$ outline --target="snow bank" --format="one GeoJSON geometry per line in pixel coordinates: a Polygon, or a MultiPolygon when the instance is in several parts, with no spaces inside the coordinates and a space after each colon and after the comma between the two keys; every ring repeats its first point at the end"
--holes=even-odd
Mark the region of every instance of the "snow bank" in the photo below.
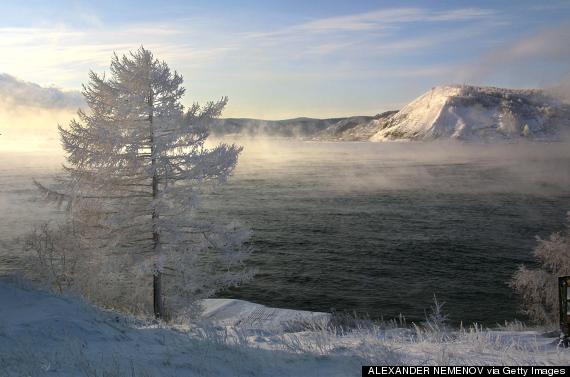
{"type": "Polygon", "coordinates": [[[414,328],[386,328],[375,326],[347,331],[320,325],[283,329],[291,320],[328,320],[327,314],[271,308],[238,300],[209,300],[205,302],[205,318],[212,320],[211,324],[197,323],[186,326],[170,327],[151,321],[138,320],[92,307],[78,299],[53,295],[0,281],[0,375],[5,376],[222,376],[360,376],[362,364],[407,365],[570,365],[570,350],[555,347],[555,338],[548,338],[535,331],[487,331],[476,327],[442,334],[414,328]]]}
{"type": "Polygon", "coordinates": [[[238,326],[250,329],[281,331],[297,324],[320,322],[325,323],[330,320],[330,314],[325,313],[286,309],[270,308],[263,305],[253,303],[241,300],[231,299],[207,299],[202,302],[204,310],[202,318],[216,324],[224,326],[238,326]]]}
{"type": "Polygon", "coordinates": [[[111,312],[98,310],[76,299],[36,291],[0,282],[0,366],[0,375],[5,376],[126,376],[234,376],[238,375],[259,376],[314,376],[316,370],[326,376],[360,376],[360,360],[356,357],[349,357],[340,355],[325,359],[278,350],[270,350],[225,344],[214,336],[200,337],[191,332],[178,328],[164,327],[152,322],[140,321],[111,312]]]}

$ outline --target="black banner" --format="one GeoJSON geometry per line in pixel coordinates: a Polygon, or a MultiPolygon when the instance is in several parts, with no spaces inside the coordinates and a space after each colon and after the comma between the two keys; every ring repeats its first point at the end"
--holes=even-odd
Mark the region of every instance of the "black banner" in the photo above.
{"type": "Polygon", "coordinates": [[[447,376],[451,375],[462,376],[470,375],[477,376],[520,376],[524,377],[531,376],[546,376],[550,377],[557,376],[570,376],[570,366],[362,366],[362,376],[385,376],[408,375],[438,375],[447,376]]]}

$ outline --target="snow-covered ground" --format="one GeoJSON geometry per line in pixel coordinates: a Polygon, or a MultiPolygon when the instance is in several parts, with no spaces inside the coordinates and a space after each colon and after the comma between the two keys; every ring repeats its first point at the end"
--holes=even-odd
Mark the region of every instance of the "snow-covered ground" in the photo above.
{"type": "Polygon", "coordinates": [[[94,308],[78,299],[37,291],[20,284],[0,282],[0,376],[313,376],[359,376],[361,364],[448,364],[509,364],[540,364],[561,365],[570,363],[570,351],[555,347],[556,339],[543,336],[538,331],[491,331],[474,328],[450,332],[428,331],[424,329],[372,326],[343,331],[341,327],[331,327],[328,314],[275,309],[236,300],[209,300],[205,302],[204,320],[192,324],[167,326],[94,308]]]}
{"type": "MultiPolygon", "coordinates": [[[[0,375],[19,376],[241,376],[339,376],[360,375],[360,359],[351,356],[339,355],[323,358],[319,356],[287,351],[276,344],[271,350],[247,346],[246,342],[251,344],[270,342],[268,333],[257,331],[254,339],[227,339],[229,329],[204,323],[199,328],[195,326],[165,327],[149,321],[142,321],[92,307],[78,299],[54,295],[0,282],[0,375]]],[[[251,329],[248,336],[254,336],[251,329]]]]}

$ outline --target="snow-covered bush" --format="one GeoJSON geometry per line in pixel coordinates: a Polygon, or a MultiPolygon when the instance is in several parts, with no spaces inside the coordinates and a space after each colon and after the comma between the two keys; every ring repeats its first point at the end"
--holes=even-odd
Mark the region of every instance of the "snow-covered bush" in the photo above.
{"type": "Polygon", "coordinates": [[[531,132],[528,124],[525,124],[522,130],[522,136],[527,137],[531,136],[531,132]]]}
{"type": "Polygon", "coordinates": [[[447,315],[443,310],[445,303],[438,301],[436,296],[434,293],[433,299],[433,303],[428,313],[426,313],[426,319],[424,323],[424,335],[426,334],[430,337],[439,341],[442,341],[448,338],[450,333],[449,320],[447,315]]]}
{"type": "Polygon", "coordinates": [[[72,288],[75,284],[78,276],[78,263],[80,259],[78,253],[79,248],[75,238],[69,236],[72,228],[67,224],[52,225],[49,223],[43,223],[32,230],[24,239],[24,248],[29,251],[33,251],[37,257],[36,262],[31,265],[34,277],[42,280],[61,293],[72,288]]]}
{"type": "Polygon", "coordinates": [[[538,239],[538,243],[533,252],[539,263],[538,268],[528,268],[521,265],[510,283],[511,287],[521,296],[523,304],[523,311],[534,321],[538,323],[552,324],[558,321],[558,276],[570,275],[570,213],[565,231],[553,233],[548,239],[538,239]]]}

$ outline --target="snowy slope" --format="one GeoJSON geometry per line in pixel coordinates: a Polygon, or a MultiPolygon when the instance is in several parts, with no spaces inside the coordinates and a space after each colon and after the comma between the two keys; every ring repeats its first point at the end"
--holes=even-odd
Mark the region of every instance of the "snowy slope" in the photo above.
{"type": "MultiPolygon", "coordinates": [[[[145,376],[223,377],[246,376],[360,376],[360,358],[354,356],[334,355],[326,359],[284,351],[285,347],[269,350],[253,347],[234,345],[225,327],[205,326],[201,328],[191,327],[165,327],[152,322],[137,320],[111,312],[98,310],[76,299],[58,296],[0,282],[0,376],[145,376]]],[[[252,345],[264,341],[252,332],[252,345]]],[[[240,338],[242,343],[248,340],[240,338]]]]}
{"type": "Polygon", "coordinates": [[[538,90],[521,90],[457,85],[436,87],[407,105],[382,124],[378,124],[379,131],[371,137],[371,141],[378,141],[399,139],[428,140],[444,138],[479,141],[487,141],[517,139],[557,139],[561,130],[570,126],[570,112],[568,106],[538,90]]]}
{"type": "Polygon", "coordinates": [[[100,310],[75,299],[51,294],[0,282],[0,375],[7,376],[225,376],[361,376],[360,366],[372,364],[397,365],[564,365],[570,364],[570,350],[555,347],[556,339],[542,336],[537,331],[489,331],[473,328],[448,333],[428,332],[419,328],[363,327],[348,332],[339,328],[324,328],[322,321],[311,326],[306,323],[296,329],[278,330],[274,326],[304,316],[324,319],[323,314],[273,309],[237,300],[210,300],[205,303],[206,311],[204,321],[184,325],[168,326],[123,316],[113,312],[100,310]],[[254,313],[275,313],[270,329],[261,322],[250,322],[241,327],[240,320],[254,313]]]}
{"type": "Polygon", "coordinates": [[[388,111],[372,117],[366,116],[356,116],[343,119],[333,124],[314,136],[312,140],[324,140],[347,141],[365,141],[370,139],[380,129],[379,125],[398,111],[388,111]]]}

